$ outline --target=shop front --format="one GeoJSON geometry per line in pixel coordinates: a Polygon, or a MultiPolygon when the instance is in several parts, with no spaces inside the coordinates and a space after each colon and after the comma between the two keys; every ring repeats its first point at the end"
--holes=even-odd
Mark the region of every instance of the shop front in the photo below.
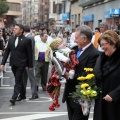
{"type": "Polygon", "coordinates": [[[94,14],[90,14],[90,15],[83,16],[82,19],[82,23],[89,26],[93,31],[93,26],[94,18],[94,14]]]}
{"type": "Polygon", "coordinates": [[[112,18],[113,26],[114,24],[114,29],[119,30],[120,30],[120,8],[112,8],[108,11],[110,12],[110,17],[112,18]]]}

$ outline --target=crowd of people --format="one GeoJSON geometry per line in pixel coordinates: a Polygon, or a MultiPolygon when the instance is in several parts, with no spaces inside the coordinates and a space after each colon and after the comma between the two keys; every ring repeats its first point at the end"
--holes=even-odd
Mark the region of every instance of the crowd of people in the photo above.
{"type": "MultiPolygon", "coordinates": [[[[14,75],[15,81],[14,89],[12,97],[10,101],[12,105],[15,105],[16,101],[20,101],[26,99],[26,91],[27,81],[29,77],[31,88],[31,92],[32,96],[28,99],[31,100],[38,99],[39,97],[38,93],[40,84],[41,84],[42,90],[45,91],[47,90],[46,87],[49,82],[48,73],[51,62],[53,62],[52,65],[57,67],[54,68],[59,74],[57,78],[62,81],[61,77],[65,78],[65,84],[62,101],[64,103],[65,101],[68,113],[68,120],[88,120],[89,114],[86,116],[83,114],[81,105],[75,102],[73,98],[69,97],[70,93],[75,92],[75,87],[78,83],[77,77],[86,75],[85,74],[84,68],[94,68],[94,72],[96,79],[96,85],[101,89],[99,95],[95,100],[93,120],[120,120],[120,82],[119,78],[120,60],[120,39],[118,31],[114,30],[108,30],[108,26],[106,22],[102,22],[99,27],[96,27],[94,33],[90,27],[86,25],[76,26],[76,29],[71,34],[68,32],[64,32],[61,30],[57,33],[53,30],[49,31],[46,29],[40,29],[36,26],[33,31],[29,26],[24,26],[20,24],[15,24],[14,30],[10,30],[4,31],[6,29],[0,30],[0,54],[2,58],[0,69],[4,72],[4,67],[7,60],[10,55],[10,64],[12,71],[14,75]],[[72,65],[70,62],[71,59],[69,54],[74,50],[74,62],[72,59],[72,65]],[[68,65],[70,68],[67,70],[68,65]],[[74,63],[74,67],[71,67],[73,65],[74,63]]],[[[59,105],[57,100],[57,103],[53,103],[52,107],[59,105]]],[[[49,108],[54,111],[54,108],[49,108]]],[[[56,74],[52,72],[50,73],[56,74]]]]}

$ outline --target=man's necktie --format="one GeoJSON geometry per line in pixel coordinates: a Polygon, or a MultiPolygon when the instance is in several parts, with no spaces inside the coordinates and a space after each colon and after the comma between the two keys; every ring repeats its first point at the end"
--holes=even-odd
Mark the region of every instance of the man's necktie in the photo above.
{"type": "Polygon", "coordinates": [[[77,53],[77,56],[75,57],[79,58],[81,54],[82,48],[80,48],[77,53]]]}
{"type": "Polygon", "coordinates": [[[18,37],[16,37],[15,44],[15,49],[17,47],[18,43],[18,37]]]}

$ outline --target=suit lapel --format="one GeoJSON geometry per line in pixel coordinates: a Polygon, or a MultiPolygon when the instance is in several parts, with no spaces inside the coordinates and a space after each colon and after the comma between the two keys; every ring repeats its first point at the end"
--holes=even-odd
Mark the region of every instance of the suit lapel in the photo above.
{"type": "Polygon", "coordinates": [[[80,55],[79,59],[78,57],[79,62],[83,61],[88,55],[91,50],[92,44],[80,55]]]}
{"type": "Polygon", "coordinates": [[[15,43],[16,37],[14,37],[13,40],[12,39],[14,50],[15,48],[15,43]]]}

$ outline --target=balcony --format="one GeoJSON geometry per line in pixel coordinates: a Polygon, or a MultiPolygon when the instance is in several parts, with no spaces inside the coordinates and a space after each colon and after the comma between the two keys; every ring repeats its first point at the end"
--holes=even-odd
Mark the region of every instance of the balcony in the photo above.
{"type": "Polygon", "coordinates": [[[78,2],[79,6],[83,7],[88,6],[94,4],[98,2],[101,2],[105,0],[79,0],[78,2]]]}
{"type": "Polygon", "coordinates": [[[24,1],[22,0],[7,0],[7,2],[18,3],[20,3],[24,1]]]}
{"type": "Polygon", "coordinates": [[[22,12],[18,11],[10,11],[9,9],[8,13],[4,14],[6,15],[15,16],[19,16],[23,13],[22,12]]]}

